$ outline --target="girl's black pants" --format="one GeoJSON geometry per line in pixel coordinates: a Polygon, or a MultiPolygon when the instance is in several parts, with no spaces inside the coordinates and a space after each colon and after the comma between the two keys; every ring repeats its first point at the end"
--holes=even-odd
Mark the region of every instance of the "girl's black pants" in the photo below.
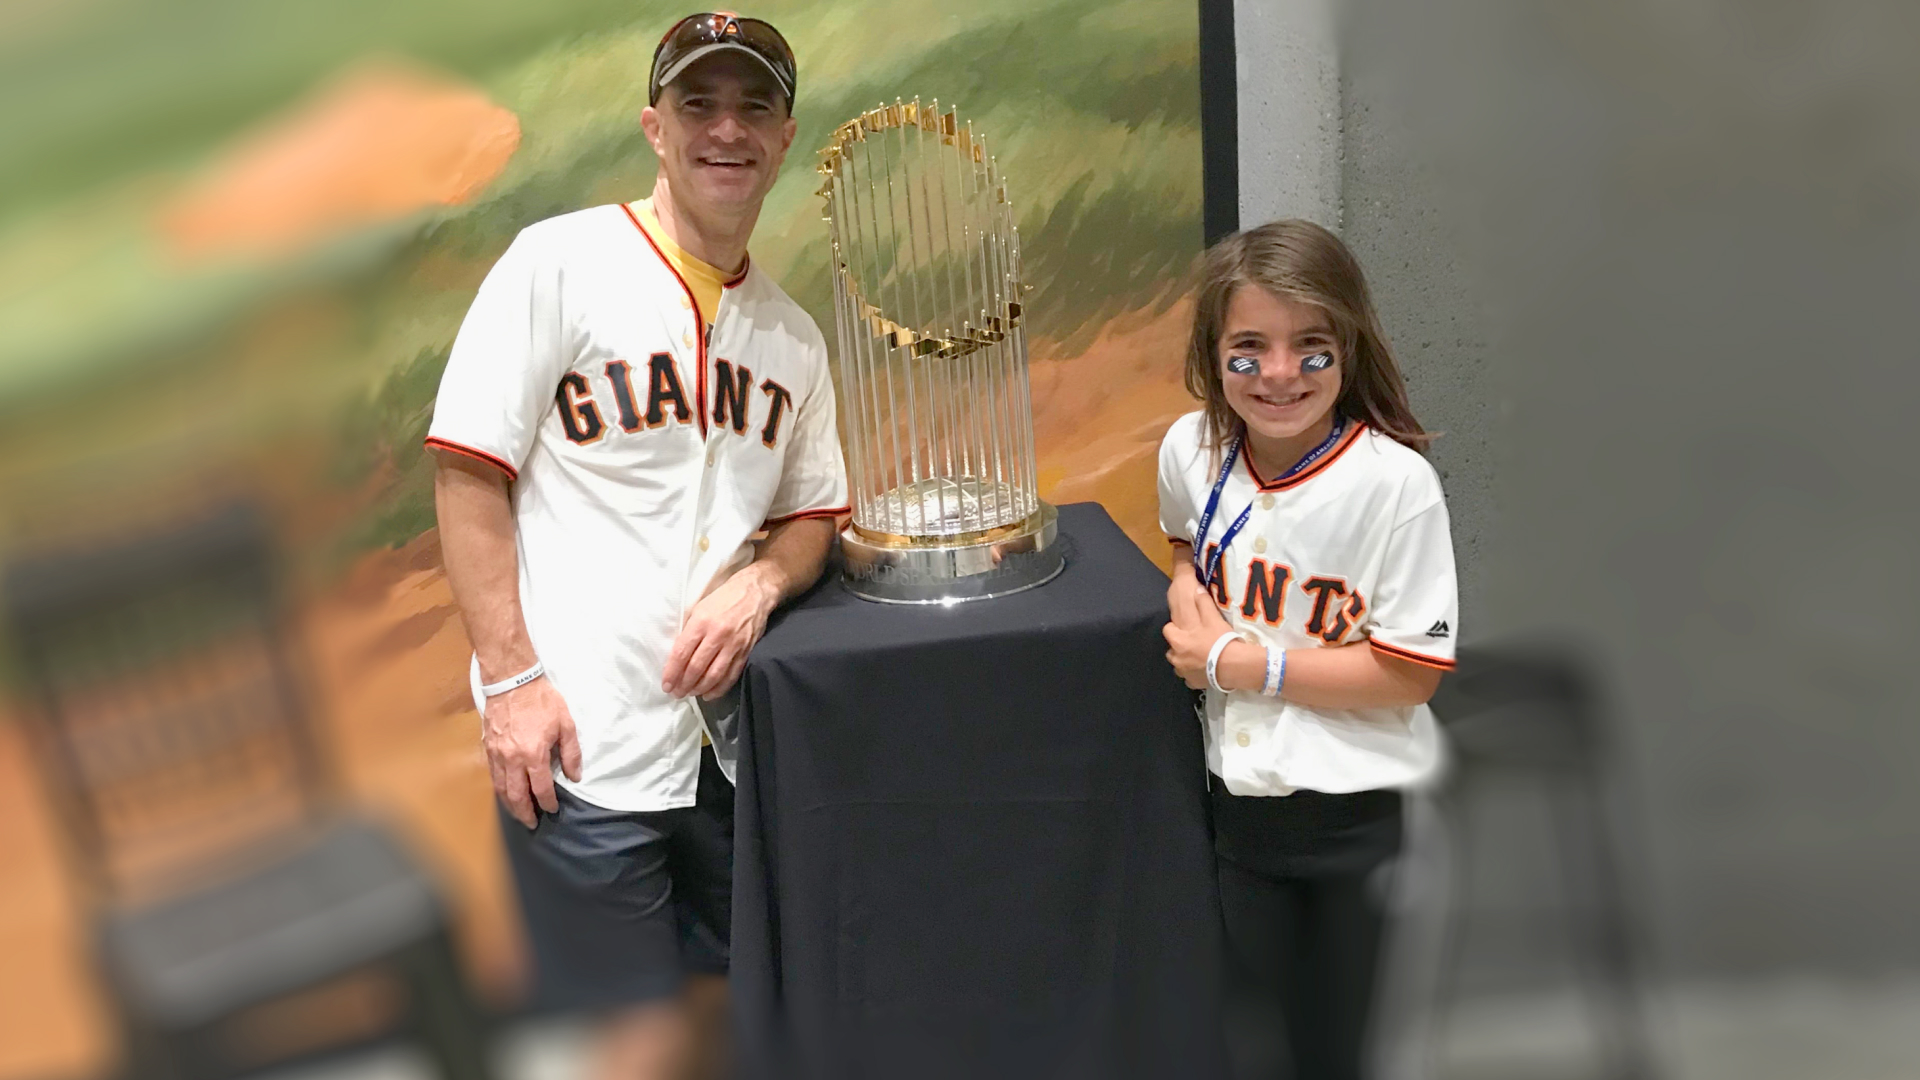
{"type": "Polygon", "coordinates": [[[1287,797],[1235,797],[1216,776],[1211,785],[1218,873],[1230,971],[1228,1032],[1240,1080],[1360,1080],[1366,1073],[1368,1019],[1374,1002],[1388,895],[1383,866],[1400,851],[1403,830],[1400,793],[1386,790],[1337,795],[1301,790],[1287,797]]]}

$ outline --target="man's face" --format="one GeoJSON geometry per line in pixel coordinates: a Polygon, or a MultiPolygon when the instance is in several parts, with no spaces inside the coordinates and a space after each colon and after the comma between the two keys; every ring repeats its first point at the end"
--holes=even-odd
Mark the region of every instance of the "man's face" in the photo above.
{"type": "Polygon", "coordinates": [[[762,64],[736,52],[720,52],[702,59],[661,90],[659,104],[642,112],[643,127],[658,157],[676,203],[710,211],[733,214],[755,211],[771,187],[796,131],[776,82],[762,64]]]}

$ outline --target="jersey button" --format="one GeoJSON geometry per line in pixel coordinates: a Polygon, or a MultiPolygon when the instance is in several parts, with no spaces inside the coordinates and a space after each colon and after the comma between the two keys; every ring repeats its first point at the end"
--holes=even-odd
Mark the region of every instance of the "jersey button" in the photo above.
{"type": "Polygon", "coordinates": [[[692,305],[692,300],[683,294],[680,298],[680,305],[685,309],[691,310],[692,305]]]}
{"type": "Polygon", "coordinates": [[[710,450],[707,454],[705,460],[706,466],[710,468],[714,466],[715,462],[715,456],[714,452],[710,450]]]}
{"type": "Polygon", "coordinates": [[[691,332],[683,333],[683,344],[687,347],[691,348],[694,344],[694,338],[691,332]]]}
{"type": "Polygon", "coordinates": [[[699,537],[698,545],[699,549],[704,552],[708,550],[710,545],[709,540],[706,536],[699,537]]]}
{"type": "Polygon", "coordinates": [[[1271,510],[1274,505],[1274,497],[1270,494],[1263,494],[1260,500],[1260,505],[1263,510],[1271,510]]]}
{"type": "Polygon", "coordinates": [[[1245,732],[1241,732],[1236,735],[1236,742],[1239,747],[1247,747],[1250,742],[1249,735],[1245,732]]]}
{"type": "Polygon", "coordinates": [[[1263,537],[1257,537],[1253,544],[1253,550],[1257,553],[1264,553],[1267,548],[1267,540],[1263,537]]]}

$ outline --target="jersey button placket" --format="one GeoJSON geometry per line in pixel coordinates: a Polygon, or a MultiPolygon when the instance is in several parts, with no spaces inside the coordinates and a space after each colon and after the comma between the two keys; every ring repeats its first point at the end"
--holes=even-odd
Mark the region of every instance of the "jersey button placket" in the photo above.
{"type": "MultiPolygon", "coordinates": [[[[715,493],[710,473],[715,462],[717,429],[707,425],[706,402],[703,398],[695,403],[702,412],[696,432],[704,428],[706,433],[692,477],[693,501],[691,526],[695,534],[692,557],[688,561],[689,579],[686,585],[690,596],[698,592],[708,570],[703,557],[712,545],[708,533],[713,521],[711,502],[715,493]]],[[[682,305],[687,311],[688,328],[684,329],[681,340],[695,371],[696,384],[704,384],[710,373],[706,370],[712,358],[698,347],[698,336],[704,332],[699,313],[689,298],[682,296],[682,305]]]]}

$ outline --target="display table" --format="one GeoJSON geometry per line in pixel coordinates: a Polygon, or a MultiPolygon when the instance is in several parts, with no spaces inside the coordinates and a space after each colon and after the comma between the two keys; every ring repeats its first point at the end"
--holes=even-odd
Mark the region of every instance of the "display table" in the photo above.
{"type": "Polygon", "coordinates": [[[732,985],[744,1074],[761,1080],[899,1078],[1214,1078],[1225,1074],[1218,1023],[1219,927],[1207,824],[1201,734],[1186,690],[1165,662],[1166,580],[1096,504],[1062,506],[1059,523],[1069,562],[1056,581],[1022,594],[946,607],[899,607],[862,601],[845,592],[835,572],[776,619],[754,652],[743,681],[736,831],[732,985]]]}

